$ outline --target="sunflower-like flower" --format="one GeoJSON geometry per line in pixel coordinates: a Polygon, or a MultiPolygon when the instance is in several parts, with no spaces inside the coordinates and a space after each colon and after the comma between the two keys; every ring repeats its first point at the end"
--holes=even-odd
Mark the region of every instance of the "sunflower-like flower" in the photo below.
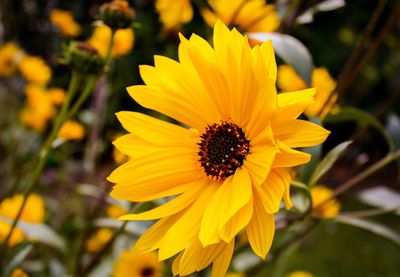
{"type": "Polygon", "coordinates": [[[278,14],[275,10],[275,6],[272,4],[266,4],[265,0],[253,0],[249,1],[237,0],[207,0],[208,3],[212,9],[212,11],[208,9],[202,9],[201,12],[205,20],[211,27],[215,25],[216,21],[220,20],[226,24],[226,25],[238,28],[241,32],[270,32],[274,31],[278,28],[280,21],[278,14]]]}
{"type": "Polygon", "coordinates": [[[335,198],[333,198],[334,195],[332,190],[330,188],[320,185],[311,188],[311,194],[313,205],[313,215],[319,217],[329,218],[333,218],[337,216],[340,210],[341,205],[339,201],[335,198]]]}
{"type": "MultiPolygon", "coordinates": [[[[328,70],[323,67],[319,67],[313,70],[311,80],[311,85],[316,88],[315,101],[306,108],[304,113],[309,117],[313,117],[318,115],[322,119],[326,117],[331,112],[337,112],[339,108],[336,104],[337,96],[335,93],[330,99],[330,94],[336,89],[336,81],[331,76],[328,70]],[[329,103],[326,103],[329,99],[329,103]]],[[[307,84],[296,72],[290,65],[280,65],[278,68],[278,72],[277,85],[284,91],[290,91],[299,90],[307,88],[307,84]]]]}
{"type": "Polygon", "coordinates": [[[158,261],[156,253],[152,252],[144,252],[136,250],[132,248],[131,249],[123,251],[120,256],[115,262],[113,268],[112,277],[159,277],[163,276],[164,265],[158,261]]]}
{"type": "Polygon", "coordinates": [[[21,58],[23,54],[23,52],[16,44],[12,43],[7,43],[3,45],[0,45],[0,77],[8,77],[12,76],[15,72],[16,71],[18,62],[21,58]]]}
{"type": "Polygon", "coordinates": [[[129,133],[113,142],[120,151],[130,156],[130,160],[118,168],[107,178],[115,184],[111,197],[137,202],[150,201],[159,198],[178,195],[167,203],[147,212],[122,216],[122,220],[160,220],[147,230],[136,243],[136,248],[146,250],[158,250],[159,259],[163,260],[178,254],[173,264],[173,273],[183,276],[203,269],[213,263],[212,276],[223,276],[229,265],[233,253],[235,236],[245,228],[252,250],[263,259],[269,251],[274,234],[274,213],[278,212],[283,197],[287,207],[292,206],[289,194],[290,176],[288,168],[309,162],[310,155],[292,148],[317,145],[325,140],[329,132],[316,124],[296,119],[313,100],[314,88],[296,92],[277,94],[275,86],[277,69],[271,41],[251,48],[247,39],[235,29],[231,31],[219,21],[214,28],[213,48],[203,39],[194,34],[188,40],[181,36],[179,51],[179,62],[160,56],[155,56],[155,66],[140,66],[140,74],[146,85],[129,86],[128,91],[133,98],[144,107],[161,112],[181,122],[185,127],[166,122],[137,112],[121,112],[117,115],[123,126],[129,133]]]}
{"type": "Polygon", "coordinates": [[[83,139],[85,135],[85,130],[84,126],[80,123],[76,121],[70,120],[68,120],[62,125],[58,133],[58,138],[60,138],[64,140],[74,140],[78,141],[83,139]]]}

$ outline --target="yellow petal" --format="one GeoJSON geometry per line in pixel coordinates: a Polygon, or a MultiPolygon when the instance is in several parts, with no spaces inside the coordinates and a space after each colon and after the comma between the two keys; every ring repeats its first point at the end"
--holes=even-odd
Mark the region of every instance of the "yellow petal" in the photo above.
{"type": "Polygon", "coordinates": [[[278,139],[277,144],[279,146],[280,152],[276,154],[275,159],[273,162],[273,167],[292,167],[307,163],[311,159],[311,155],[300,151],[289,148],[285,143],[281,142],[278,139]]]}
{"type": "Polygon", "coordinates": [[[238,211],[221,229],[220,227],[219,233],[220,237],[226,242],[230,242],[245,226],[247,226],[252,217],[253,209],[253,202],[252,197],[249,202],[238,211]]]}
{"type": "Polygon", "coordinates": [[[161,218],[166,217],[179,212],[186,208],[189,205],[196,199],[199,191],[203,189],[204,183],[200,182],[196,182],[192,187],[185,192],[179,196],[168,202],[151,210],[138,214],[130,214],[119,217],[119,220],[149,220],[161,218]]]}
{"type": "Polygon", "coordinates": [[[248,171],[242,167],[242,168],[237,169],[235,173],[231,177],[224,181],[219,190],[221,190],[221,196],[219,206],[217,211],[214,211],[214,215],[218,217],[218,224],[219,228],[223,227],[240,209],[250,201],[252,193],[252,189],[251,180],[248,171]]]}
{"type": "Polygon", "coordinates": [[[145,141],[153,145],[170,146],[190,146],[195,144],[196,142],[192,132],[185,128],[141,113],[133,112],[119,112],[116,114],[124,129],[145,141]]]}
{"type": "Polygon", "coordinates": [[[278,109],[276,114],[273,120],[279,121],[283,121],[291,119],[296,119],[306,108],[308,106],[314,102],[314,96],[316,92],[316,88],[310,88],[302,90],[293,92],[279,93],[278,96],[278,109]]]}
{"type": "Polygon", "coordinates": [[[223,277],[228,269],[229,267],[230,262],[232,258],[234,247],[234,240],[232,240],[225,248],[222,252],[216,259],[213,264],[211,275],[211,277],[223,277]]]}
{"type": "Polygon", "coordinates": [[[147,156],[137,160],[133,160],[114,170],[108,178],[109,181],[116,183],[110,195],[115,198],[137,202],[142,202],[173,195],[181,193],[192,186],[191,182],[193,182],[201,173],[197,167],[197,162],[194,157],[187,153],[180,153],[170,152],[162,152],[155,153],[151,156],[147,156]]]}
{"type": "Polygon", "coordinates": [[[321,143],[326,139],[330,132],[318,125],[307,121],[301,120],[286,120],[288,121],[281,122],[276,126],[273,127],[274,134],[276,138],[283,142],[290,147],[307,147],[317,145],[321,143]]]}
{"type": "Polygon", "coordinates": [[[254,195],[254,209],[253,216],[247,228],[247,234],[249,242],[255,254],[264,259],[268,252],[271,247],[274,235],[275,227],[274,217],[273,214],[268,214],[265,210],[258,195],[254,195]]]}
{"type": "Polygon", "coordinates": [[[277,69],[274,51],[271,41],[266,41],[261,44],[256,46],[252,49],[253,61],[253,65],[255,68],[255,73],[257,76],[259,83],[262,84],[266,81],[266,78],[270,79],[275,85],[277,74],[277,69]]]}
{"type": "Polygon", "coordinates": [[[251,153],[247,156],[245,161],[244,161],[243,165],[248,171],[251,178],[253,184],[260,185],[264,182],[267,177],[272,165],[274,161],[277,150],[275,147],[270,147],[252,147],[251,153]]]}
{"type": "Polygon", "coordinates": [[[165,232],[159,246],[159,259],[162,260],[166,259],[176,254],[181,251],[185,248],[187,248],[193,239],[198,236],[201,220],[201,216],[205,208],[209,201],[210,197],[214,194],[216,190],[216,186],[210,185],[206,186],[201,195],[198,196],[198,198],[192,205],[182,212],[182,216],[177,220],[175,224],[170,227],[167,232],[165,232]]]}

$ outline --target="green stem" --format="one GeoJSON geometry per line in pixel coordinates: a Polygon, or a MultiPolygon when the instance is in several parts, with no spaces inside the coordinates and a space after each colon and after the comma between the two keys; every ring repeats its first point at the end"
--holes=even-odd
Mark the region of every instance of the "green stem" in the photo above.
{"type": "Polygon", "coordinates": [[[70,82],[68,90],[67,97],[62,106],[60,111],[57,116],[54,122],[51,132],[48,137],[44,145],[39,153],[38,160],[36,163],[34,171],[30,180],[23,195],[23,199],[22,203],[7,235],[0,249],[0,265],[6,253],[8,243],[15,228],[21,216],[23,210],[26,204],[29,194],[33,192],[37,185],[45,164],[47,160],[51,147],[54,140],[57,136],[59,130],[66,117],[68,110],[70,104],[77,90],[81,76],[77,72],[73,72],[70,82]]]}
{"type": "Polygon", "coordinates": [[[71,108],[67,116],[66,115],[66,119],[70,119],[70,118],[74,117],[79,110],[82,105],[88,97],[93,89],[95,84],[97,80],[97,76],[91,76],[87,81],[87,83],[85,87],[77,100],[71,108]]]}

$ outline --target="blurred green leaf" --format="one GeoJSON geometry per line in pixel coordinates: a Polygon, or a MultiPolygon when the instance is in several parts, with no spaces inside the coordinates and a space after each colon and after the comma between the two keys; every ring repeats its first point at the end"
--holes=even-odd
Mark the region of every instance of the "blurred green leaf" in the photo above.
{"type": "Polygon", "coordinates": [[[341,107],[339,113],[335,114],[330,114],[324,119],[324,123],[335,123],[351,121],[356,121],[359,126],[364,127],[370,126],[374,128],[379,131],[386,141],[391,151],[395,148],[392,140],[385,128],[379,121],[376,117],[369,113],[363,110],[353,107],[341,107]]]}
{"type": "MultiPolygon", "coordinates": [[[[125,226],[125,231],[135,235],[140,235],[144,233],[148,228],[150,224],[146,224],[150,222],[146,221],[131,221],[125,226]]],[[[111,228],[116,229],[120,228],[124,221],[111,218],[100,218],[96,220],[95,219],[94,224],[95,226],[100,227],[111,228]]]]}
{"type": "Polygon", "coordinates": [[[273,44],[274,49],[277,55],[284,61],[292,66],[303,80],[309,85],[311,84],[311,75],[313,68],[313,62],[312,57],[310,53],[303,43],[297,39],[291,36],[286,34],[276,33],[268,33],[258,32],[256,33],[247,33],[248,37],[260,41],[266,41],[271,40],[273,44]]]}
{"type": "Polygon", "coordinates": [[[347,141],[338,145],[329,152],[322,160],[317,166],[310,179],[309,185],[312,186],[320,179],[320,177],[324,175],[333,165],[348,146],[348,145],[352,143],[352,141],[347,141]]]}
{"type": "Polygon", "coordinates": [[[300,24],[304,24],[313,22],[314,18],[314,14],[315,14],[321,11],[323,12],[326,11],[331,11],[342,7],[346,4],[344,0],[325,0],[313,6],[296,18],[296,22],[300,24]]]}
{"type": "Polygon", "coordinates": [[[392,242],[399,247],[400,247],[400,234],[389,228],[379,223],[363,219],[353,217],[343,216],[339,216],[334,219],[337,222],[353,226],[362,229],[379,236],[386,239],[391,242],[392,242]]]}
{"type": "Polygon", "coordinates": [[[395,149],[400,149],[400,118],[396,114],[390,113],[387,119],[386,128],[386,129],[394,145],[395,149]]]}
{"type": "Polygon", "coordinates": [[[7,266],[4,272],[4,276],[11,276],[12,273],[14,269],[18,267],[25,259],[31,251],[33,247],[33,246],[29,244],[22,248],[13,258],[7,265],[7,266]]]}
{"type": "Polygon", "coordinates": [[[397,192],[387,187],[382,186],[378,186],[361,191],[358,195],[358,198],[363,202],[369,205],[385,209],[387,210],[392,209],[398,215],[400,215],[400,193],[397,192]],[[396,212],[395,209],[399,209],[396,212]]]}

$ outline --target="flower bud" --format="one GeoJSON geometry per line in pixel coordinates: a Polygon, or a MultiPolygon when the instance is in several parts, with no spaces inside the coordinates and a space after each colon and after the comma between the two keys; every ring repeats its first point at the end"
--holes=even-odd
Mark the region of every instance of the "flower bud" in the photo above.
{"type": "Polygon", "coordinates": [[[105,60],[101,57],[96,49],[87,42],[71,42],[69,46],[65,49],[63,58],[62,59],[62,63],[68,65],[73,69],[84,74],[101,74],[104,70],[105,64],[105,60]]]}
{"type": "Polygon", "coordinates": [[[129,28],[134,18],[135,13],[133,9],[129,5],[127,1],[121,0],[115,0],[108,3],[103,4],[100,8],[100,19],[108,26],[114,30],[121,29],[129,28]]]}

